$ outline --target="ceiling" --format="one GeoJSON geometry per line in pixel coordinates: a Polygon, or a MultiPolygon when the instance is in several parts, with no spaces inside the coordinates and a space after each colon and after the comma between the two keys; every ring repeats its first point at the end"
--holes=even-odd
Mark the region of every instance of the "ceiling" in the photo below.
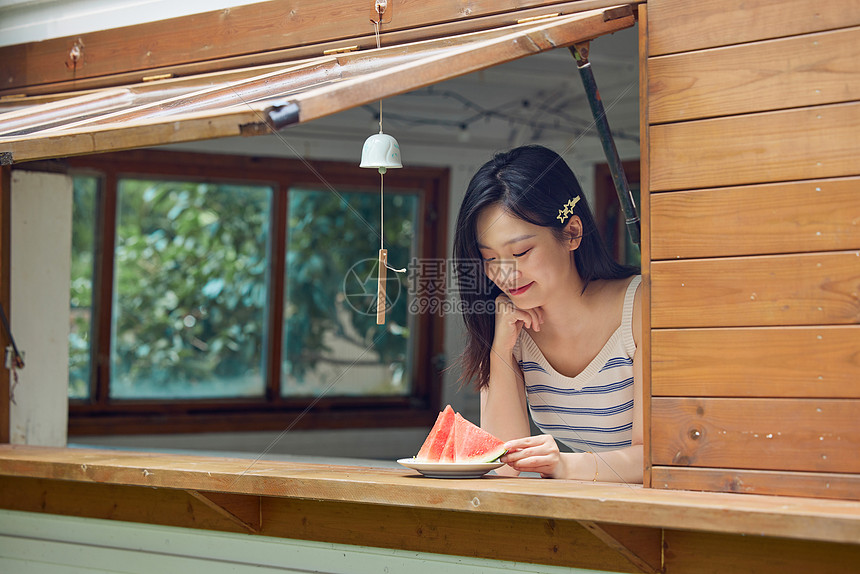
{"type": "MultiPolygon", "coordinates": [[[[568,49],[563,48],[525,58],[384,100],[382,105],[384,130],[396,137],[401,144],[488,149],[502,149],[537,141],[558,148],[578,147],[585,156],[602,151],[584,89],[573,57],[568,49]]],[[[639,121],[637,28],[633,28],[593,40],[589,57],[619,152],[625,158],[638,157],[639,121]]],[[[329,139],[340,138],[360,141],[378,128],[378,103],[357,108],[289,129],[297,137],[329,139]]]]}

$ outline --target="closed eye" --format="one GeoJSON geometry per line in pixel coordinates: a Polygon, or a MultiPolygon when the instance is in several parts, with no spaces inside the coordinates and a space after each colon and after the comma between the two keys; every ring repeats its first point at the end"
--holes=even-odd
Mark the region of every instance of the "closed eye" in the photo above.
{"type": "Polygon", "coordinates": [[[513,257],[517,258],[522,256],[531,251],[531,248],[528,249],[518,254],[513,254],[513,257]]]}

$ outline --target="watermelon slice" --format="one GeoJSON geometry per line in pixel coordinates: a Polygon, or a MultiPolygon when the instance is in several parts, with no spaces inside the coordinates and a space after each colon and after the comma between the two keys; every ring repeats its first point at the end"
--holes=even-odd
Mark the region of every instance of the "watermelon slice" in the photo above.
{"type": "Polygon", "coordinates": [[[481,463],[495,461],[505,453],[504,442],[465,419],[457,412],[454,418],[454,427],[451,434],[456,436],[456,443],[454,457],[457,463],[481,463]]]}
{"type": "Polygon", "coordinates": [[[456,422],[451,429],[440,458],[438,462],[449,463],[457,462],[456,461],[457,435],[456,422]]]}
{"type": "Polygon", "coordinates": [[[416,461],[425,462],[436,462],[440,461],[442,454],[451,433],[454,422],[455,414],[450,405],[447,405],[444,410],[440,412],[435,423],[415,458],[416,461]]]}

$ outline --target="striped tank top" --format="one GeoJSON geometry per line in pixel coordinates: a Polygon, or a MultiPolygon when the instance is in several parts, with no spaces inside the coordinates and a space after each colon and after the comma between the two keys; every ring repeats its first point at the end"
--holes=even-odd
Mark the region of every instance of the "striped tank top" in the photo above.
{"type": "Polygon", "coordinates": [[[636,276],[630,281],[625,295],[621,324],[594,359],[575,377],[564,376],[553,369],[529,334],[523,328],[512,352],[523,373],[529,408],[533,421],[542,432],[553,436],[576,452],[600,452],[631,446],[632,434],[634,386],[633,371],[633,359],[636,349],[632,328],[633,301],[642,277],[636,276]]]}

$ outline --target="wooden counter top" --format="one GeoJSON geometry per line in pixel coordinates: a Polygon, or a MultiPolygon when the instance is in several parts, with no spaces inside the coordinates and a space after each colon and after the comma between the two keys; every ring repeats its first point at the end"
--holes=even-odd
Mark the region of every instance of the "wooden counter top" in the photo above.
{"type": "Polygon", "coordinates": [[[672,491],[603,483],[488,476],[481,479],[428,479],[408,470],[182,455],[101,450],[0,445],[0,476],[180,490],[223,495],[242,495],[452,511],[471,513],[582,521],[654,528],[751,535],[860,544],[860,506],[859,502],[770,496],[672,491]]]}

